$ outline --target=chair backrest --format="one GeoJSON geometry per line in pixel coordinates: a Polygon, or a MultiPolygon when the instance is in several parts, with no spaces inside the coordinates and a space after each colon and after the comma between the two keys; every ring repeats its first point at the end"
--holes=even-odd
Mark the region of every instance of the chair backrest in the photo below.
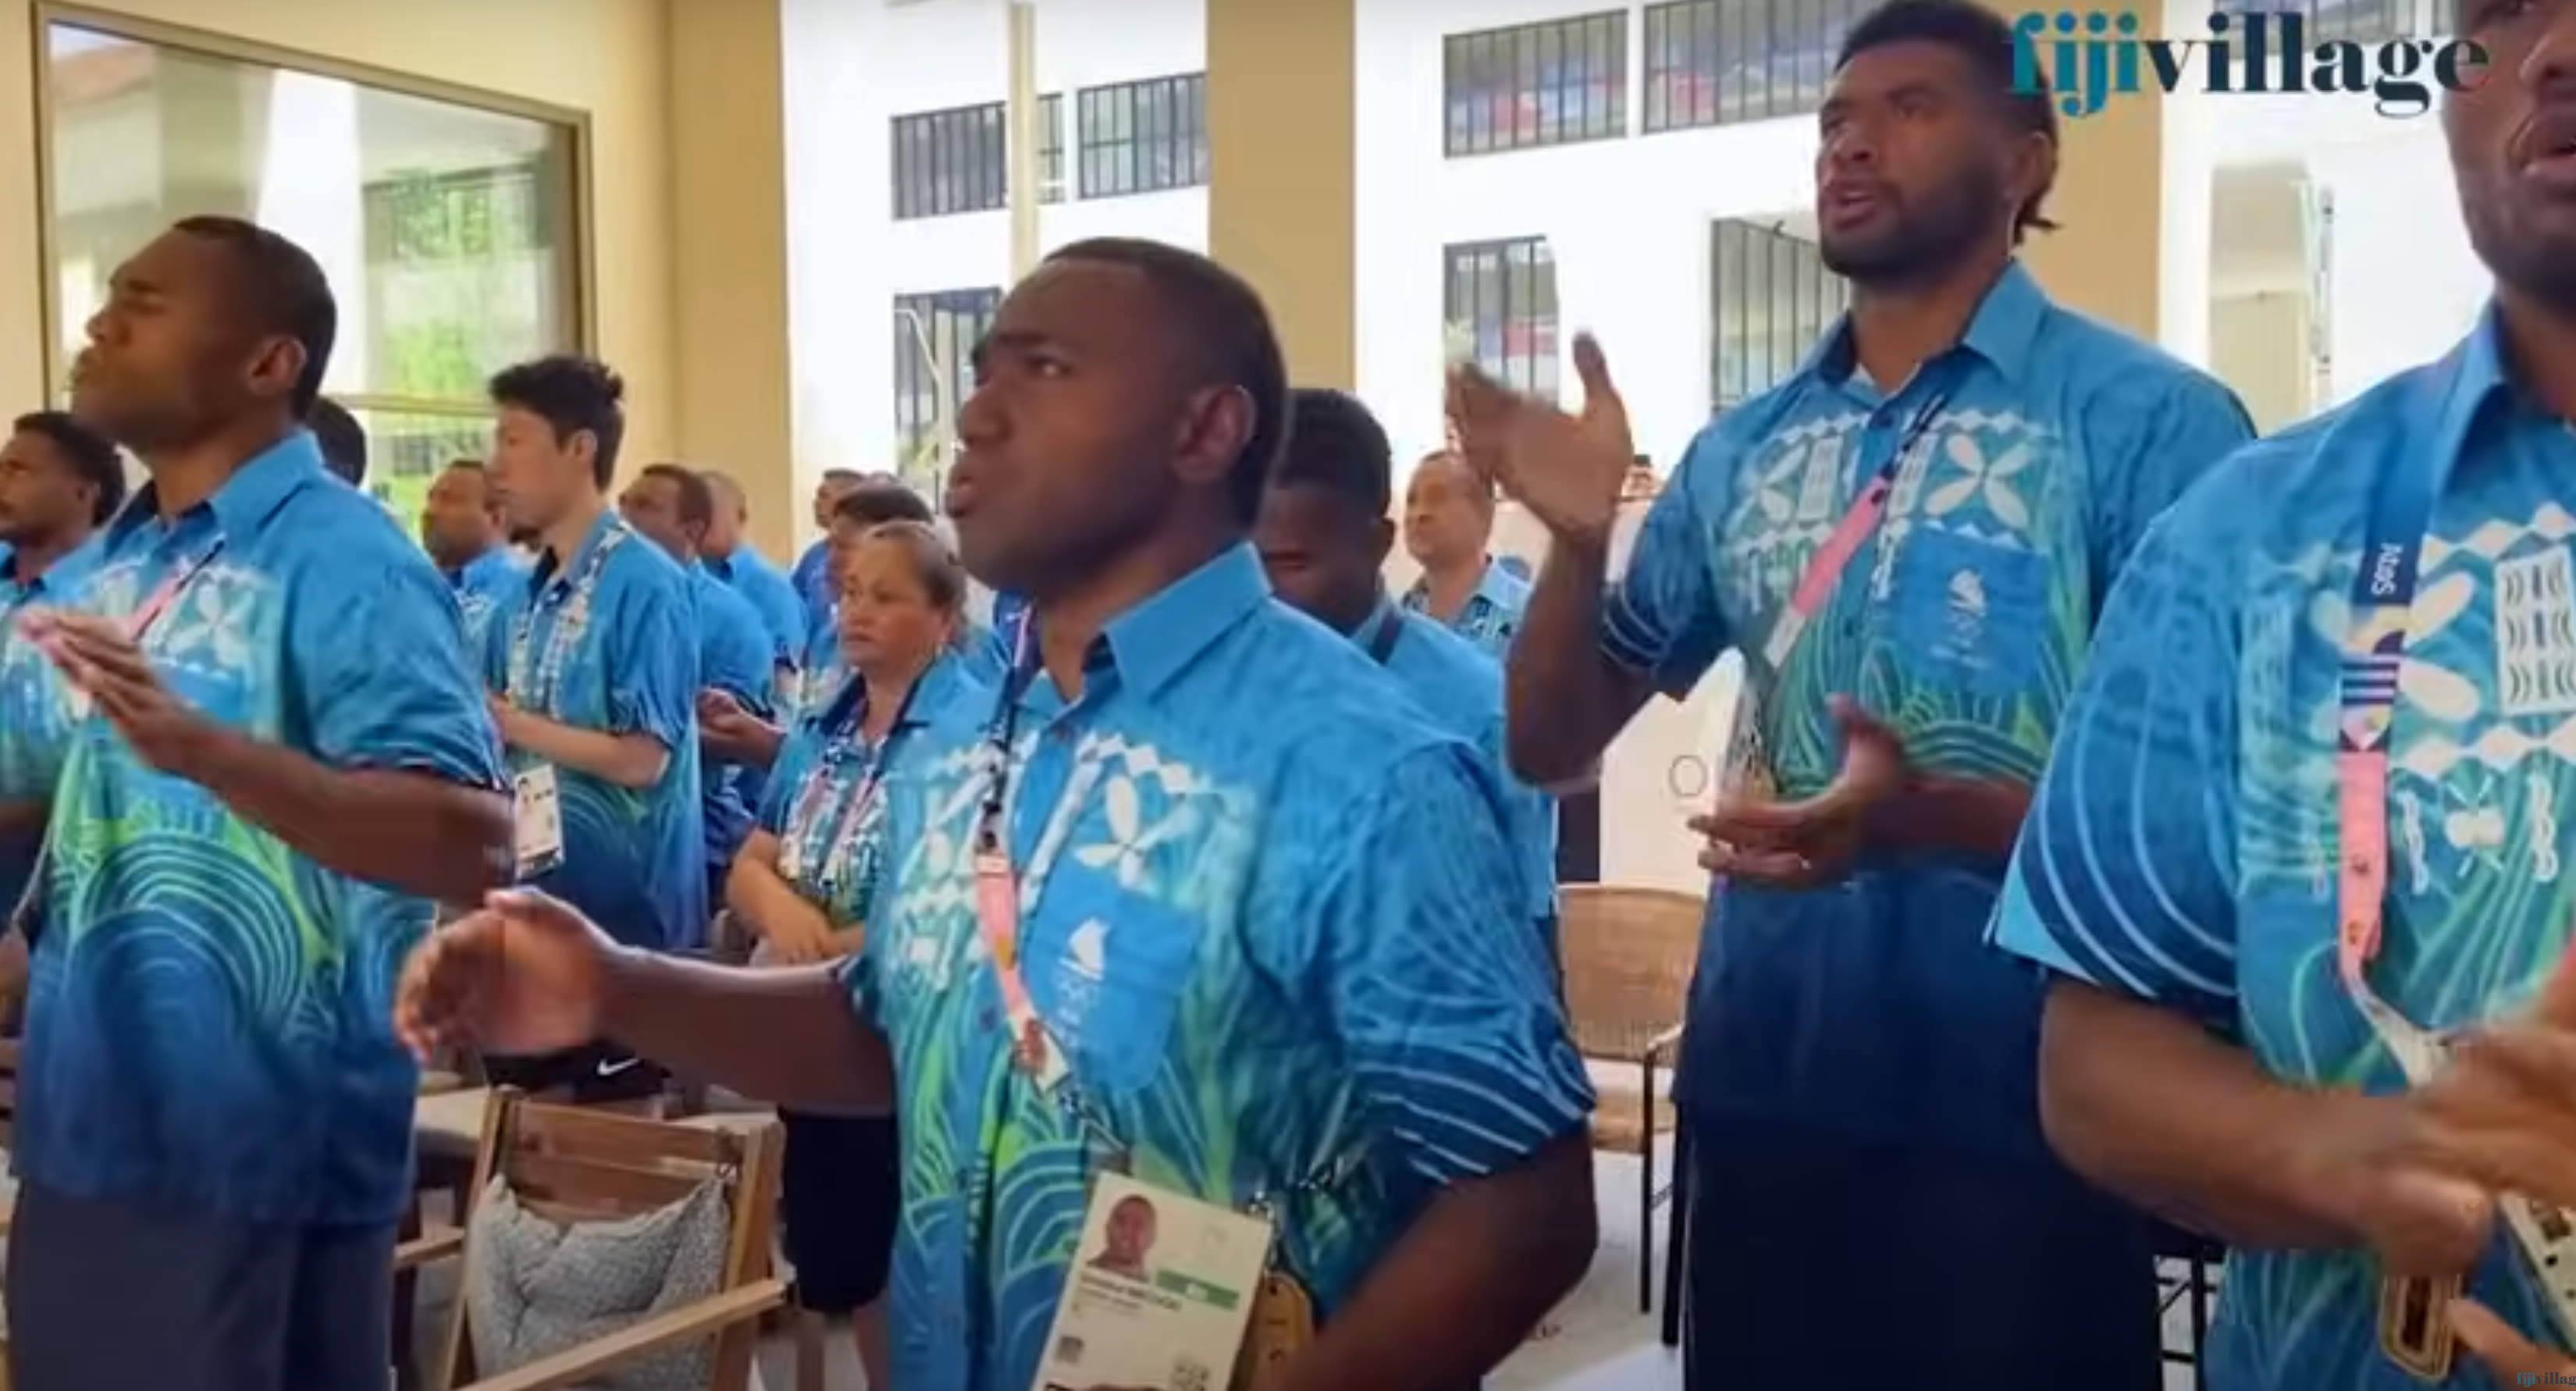
{"type": "Polygon", "coordinates": [[[1665,889],[1588,884],[1564,886],[1560,894],[1559,938],[1567,1013],[1578,1047],[1587,1057],[1630,1062],[1641,1061],[1647,1045],[1682,1022],[1706,910],[1705,898],[1665,889]]]}
{"type": "MultiPolygon", "coordinates": [[[[717,1293],[735,1290],[769,1277],[783,1141],[775,1120],[727,1126],[676,1123],[585,1108],[534,1103],[512,1088],[494,1088],[488,1101],[471,1194],[477,1202],[496,1176],[504,1180],[524,1211],[563,1225],[612,1221],[660,1211],[688,1201],[712,1179],[724,1185],[730,1222],[717,1293]]],[[[717,1336],[711,1391],[732,1391],[750,1384],[758,1329],[738,1323],[717,1336]]],[[[451,1311],[443,1385],[455,1389],[476,1380],[465,1298],[458,1297],[451,1311]]]]}

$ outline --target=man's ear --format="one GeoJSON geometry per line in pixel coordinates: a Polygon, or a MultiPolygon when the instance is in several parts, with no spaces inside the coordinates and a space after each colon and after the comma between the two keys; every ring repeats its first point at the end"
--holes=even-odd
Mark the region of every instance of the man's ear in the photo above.
{"type": "Polygon", "coordinates": [[[1397,526],[1392,518],[1381,517],[1375,521],[1372,552],[1374,563],[1382,569],[1391,553],[1397,538],[1397,526]]]}

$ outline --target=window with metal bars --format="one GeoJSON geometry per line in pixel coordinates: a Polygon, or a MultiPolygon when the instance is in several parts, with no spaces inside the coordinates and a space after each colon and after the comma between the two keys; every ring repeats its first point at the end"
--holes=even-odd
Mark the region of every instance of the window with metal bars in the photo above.
{"type": "Polygon", "coordinates": [[[1806,115],[1819,109],[1829,86],[1834,60],[1850,28],[1877,0],[1675,0],[1645,8],[1642,61],[1644,131],[1651,133],[1806,115]]]}
{"type": "Polygon", "coordinates": [[[994,321],[1003,292],[996,286],[897,295],[893,302],[894,362],[894,413],[898,464],[908,477],[936,462],[953,435],[955,410],[973,388],[971,355],[994,321]]]}
{"type": "Polygon", "coordinates": [[[1727,218],[1713,223],[1710,304],[1713,409],[1723,411],[1770,389],[1792,376],[1848,305],[1847,282],[1825,268],[1817,245],[1775,227],[1727,218]]]}
{"type": "Polygon", "coordinates": [[[1451,245],[1444,248],[1445,324],[1449,357],[1471,361],[1498,381],[1548,399],[1557,395],[1560,377],[1556,280],[1552,251],[1544,238],[1530,237],[1451,245]]]}
{"type": "MultiPolygon", "coordinates": [[[[1008,205],[1008,105],[999,101],[893,118],[893,216],[906,220],[1001,209],[1008,205]]],[[[1056,202],[1062,200],[1063,133],[1062,96],[1052,93],[1039,99],[1036,148],[1041,201],[1056,202]]]]}
{"type": "Polygon", "coordinates": [[[1512,27],[1449,35],[1444,40],[1445,153],[1455,157],[1625,137],[1628,133],[1628,12],[1616,10],[1512,27]]]}
{"type": "Polygon", "coordinates": [[[1205,73],[1191,73],[1083,89],[1077,95],[1077,136],[1080,192],[1083,198],[1114,197],[1202,186],[1209,180],[1205,73]]]}

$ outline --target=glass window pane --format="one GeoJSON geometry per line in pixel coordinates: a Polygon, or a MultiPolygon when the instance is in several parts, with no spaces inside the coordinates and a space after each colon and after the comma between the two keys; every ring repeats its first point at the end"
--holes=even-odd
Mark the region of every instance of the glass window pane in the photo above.
{"type": "Polygon", "coordinates": [[[1768,385],[1775,385],[1792,375],[1805,347],[1805,336],[1798,309],[1800,285],[1815,254],[1809,243],[1784,234],[1773,234],[1769,281],[1771,305],[1768,385]]]}
{"type": "Polygon", "coordinates": [[[351,412],[366,433],[368,444],[367,492],[382,502],[409,531],[423,509],[431,483],[448,464],[460,459],[485,459],[492,431],[489,414],[481,409],[435,414],[403,413],[360,409],[351,412]]]}
{"type": "Polygon", "coordinates": [[[113,269],[181,216],[210,213],[250,218],[293,239],[320,261],[338,297],[340,341],[326,386],[337,395],[457,401],[481,417],[484,380],[510,362],[578,346],[572,131],[537,119],[464,107],[305,72],[262,66],[55,24],[48,27],[48,83],[54,216],[49,238],[59,296],[54,370],[64,371],[113,269]]]}

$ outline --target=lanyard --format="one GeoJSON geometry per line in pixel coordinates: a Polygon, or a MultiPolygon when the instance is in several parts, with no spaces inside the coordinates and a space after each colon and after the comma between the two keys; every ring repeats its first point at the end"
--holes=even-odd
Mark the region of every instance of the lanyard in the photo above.
{"type": "MultiPolygon", "coordinates": [[[[139,645],[162,615],[174,606],[189,585],[214,562],[224,546],[220,539],[192,560],[177,568],[148,594],[129,616],[126,623],[128,638],[139,645]]],[[[26,883],[4,920],[0,918],[0,932],[16,930],[33,942],[44,881],[49,871],[53,840],[50,817],[45,831],[40,838],[26,883]]],[[[59,646],[50,637],[28,636],[51,659],[59,659],[59,646]]]]}
{"type": "Polygon", "coordinates": [[[1811,621],[1829,599],[1851,560],[1881,522],[1895,482],[1947,402],[1947,392],[1935,391],[1914,412],[1892,450],[1809,561],[1763,648],[1764,661],[1774,674],[1782,670],[1811,621]]]}
{"type": "Polygon", "coordinates": [[[781,868],[787,878],[808,889],[813,898],[828,901],[836,891],[865,885],[874,867],[876,847],[861,844],[877,823],[879,793],[925,674],[912,682],[883,738],[871,747],[863,737],[868,701],[863,684],[853,682],[847,709],[826,712],[820,732],[826,740],[822,766],[808,776],[781,836],[781,868]],[[857,761],[863,770],[854,788],[843,775],[845,763],[857,761]],[[856,748],[855,761],[841,741],[844,735],[856,748]]]}
{"type": "Polygon", "coordinates": [[[1074,776],[1050,817],[1026,871],[1016,871],[1010,857],[1008,824],[1010,765],[1016,739],[1019,706],[1040,669],[1030,623],[1023,621],[1016,635],[1012,663],[987,730],[984,781],[971,847],[976,917],[1008,1018],[1015,1061],[1046,1091],[1053,1091],[1069,1072],[1061,1052],[1033,1008],[1020,967],[1021,926],[1034,907],[1056,850],[1097,775],[1078,759],[1074,776]]]}
{"type": "Polygon", "coordinates": [[[1402,621],[1400,609],[1391,606],[1381,619],[1366,648],[1371,658],[1377,665],[1386,665],[1401,634],[1402,621]]]}
{"type": "Polygon", "coordinates": [[[587,626],[590,602],[610,554],[633,534],[622,520],[613,520],[592,548],[579,575],[575,577],[548,628],[541,651],[533,639],[543,592],[514,623],[507,670],[510,697],[520,708],[551,716],[561,713],[552,708],[562,686],[563,668],[587,626]]]}
{"type": "MultiPolygon", "coordinates": [[[[2382,484],[2357,569],[2340,669],[2335,769],[2338,792],[2337,968],[2344,990],[2413,1086],[2428,1082],[2444,1063],[2448,1047],[2442,1036],[2417,1025],[2375,993],[2366,976],[2381,947],[2391,870],[2388,828],[2389,746],[2420,573],[2422,544],[2436,500],[2440,472],[2430,466],[2397,467],[2382,484]]],[[[2576,1342],[2576,1237],[2563,1213],[2516,1197],[2500,1204],[2501,1213],[2552,1307],[2562,1337],[2576,1342]]],[[[2385,1327],[2382,1341],[2423,1371],[2448,1366],[2448,1335],[2438,1337],[2434,1350],[2392,1341],[2385,1327]]]]}

